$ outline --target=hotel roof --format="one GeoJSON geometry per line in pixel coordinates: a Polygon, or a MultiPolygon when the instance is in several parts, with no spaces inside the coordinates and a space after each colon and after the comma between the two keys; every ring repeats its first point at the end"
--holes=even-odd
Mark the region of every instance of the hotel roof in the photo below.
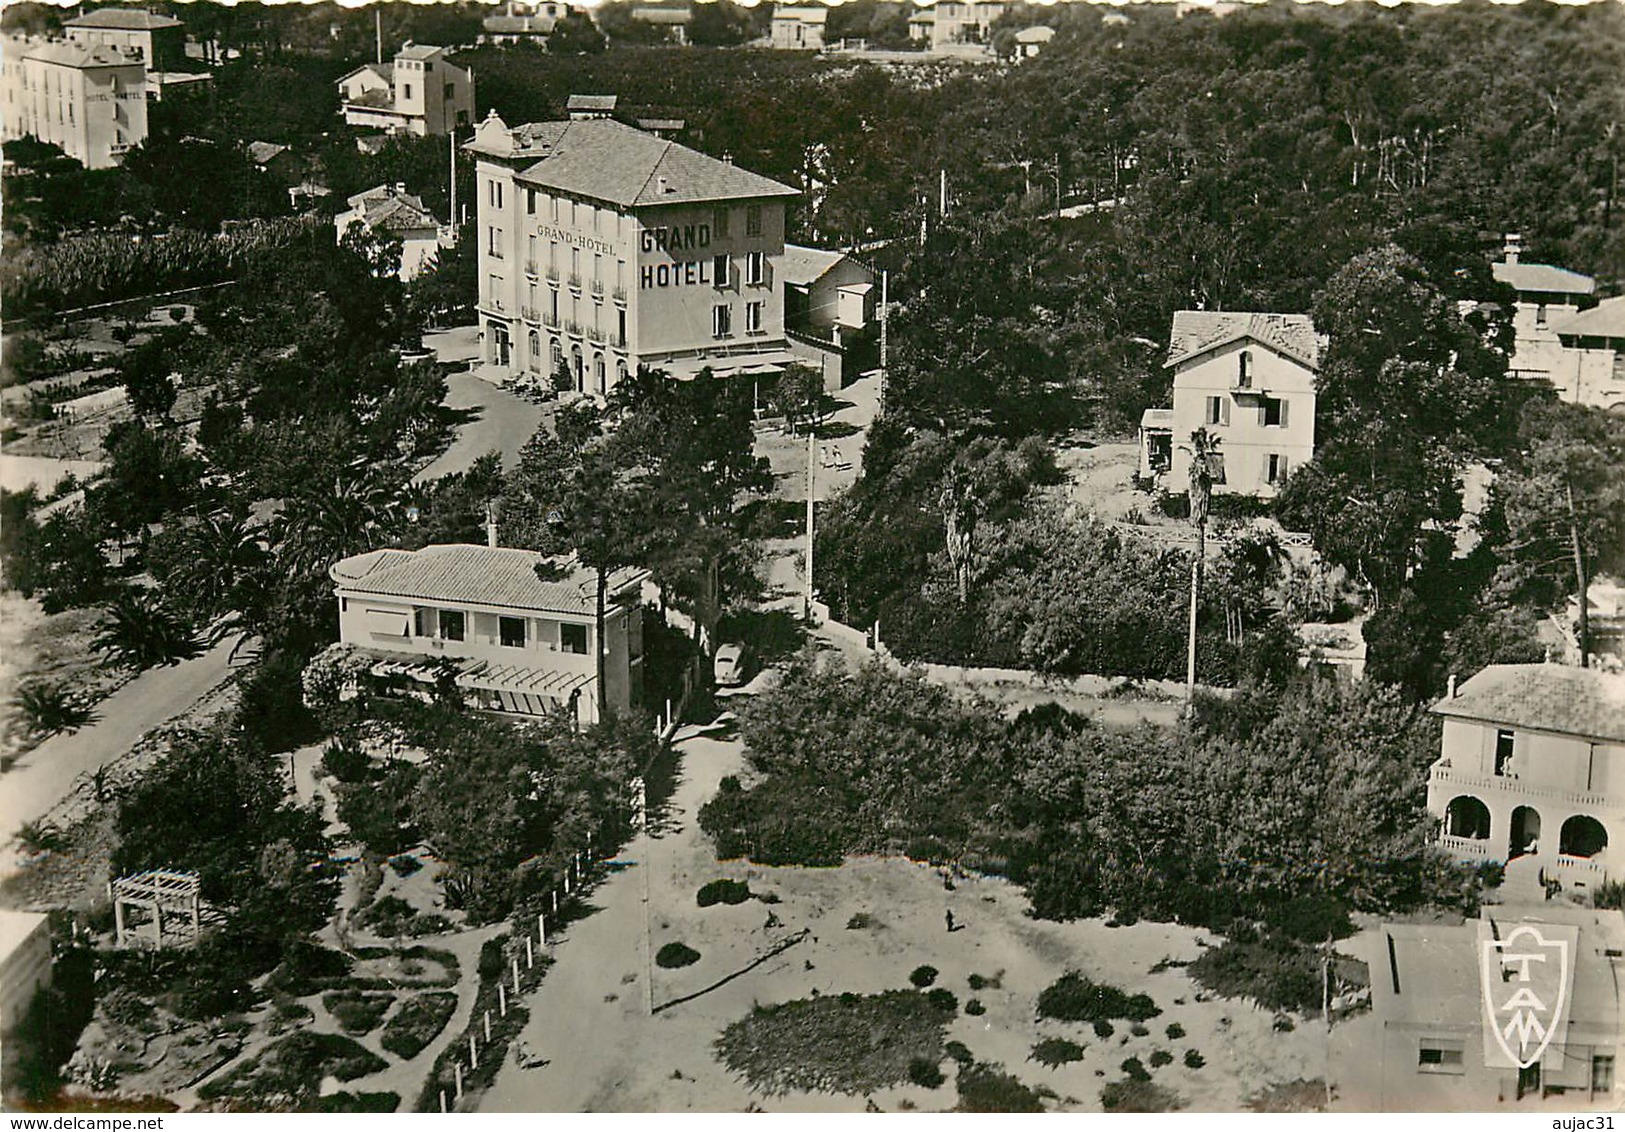
{"type": "Polygon", "coordinates": [[[1491,263],[1494,280],[1511,285],[1517,291],[1527,293],[1558,293],[1588,295],[1593,294],[1597,285],[1592,277],[1563,268],[1547,264],[1519,262],[1503,262],[1491,263]]]}
{"type": "MultiPolygon", "coordinates": [[[[433,602],[459,603],[584,616],[596,614],[596,573],[573,558],[552,558],[532,551],[467,544],[443,544],[412,551],[383,549],[342,559],[331,568],[330,575],[342,591],[433,602]],[[535,571],[538,564],[549,564],[564,572],[561,580],[542,580],[535,571]]],[[[609,574],[608,591],[612,597],[638,585],[648,572],[624,567],[609,574]]]]}
{"type": "Polygon", "coordinates": [[[1551,329],[1561,337],[1625,338],[1625,296],[1602,300],[1596,307],[1568,318],[1554,321],[1551,329]]]}
{"type": "Polygon", "coordinates": [[[27,50],[22,57],[48,63],[80,69],[110,67],[143,66],[139,55],[126,53],[116,48],[104,45],[89,47],[73,42],[53,41],[39,44],[27,50]]]}
{"type": "Polygon", "coordinates": [[[153,30],[181,26],[181,21],[168,16],[155,14],[139,9],[117,8],[102,8],[63,22],[65,28],[91,28],[125,30],[153,30]]]}
{"type": "Polygon", "coordinates": [[[1459,686],[1455,696],[1440,700],[1431,708],[1436,714],[1614,742],[1625,742],[1625,676],[1555,664],[1501,664],[1488,666],[1459,686]]]}
{"type": "Polygon", "coordinates": [[[1321,340],[1309,315],[1248,312],[1216,312],[1183,310],[1174,313],[1168,359],[1164,365],[1169,367],[1244,339],[1256,341],[1312,369],[1319,368],[1321,340]]]}
{"type": "Polygon", "coordinates": [[[679,144],[613,120],[604,118],[526,124],[509,131],[495,115],[485,121],[469,150],[509,158],[538,157],[518,174],[519,181],[560,192],[629,208],[799,195],[796,189],[679,144]],[[492,149],[487,140],[493,125],[507,131],[508,149],[492,149]]]}

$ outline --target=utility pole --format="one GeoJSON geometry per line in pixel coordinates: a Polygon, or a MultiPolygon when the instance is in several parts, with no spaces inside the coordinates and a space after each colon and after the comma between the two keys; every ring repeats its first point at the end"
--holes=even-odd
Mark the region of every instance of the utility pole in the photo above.
{"type": "Polygon", "coordinates": [[[944,167],[940,172],[939,207],[939,215],[945,216],[948,208],[948,187],[946,171],[944,167]]]}
{"type": "Polygon", "coordinates": [[[1589,582],[1585,552],[1580,536],[1571,483],[1565,482],[1565,496],[1568,514],[1571,549],[1576,573],[1578,606],[1577,635],[1580,654],[1580,667],[1589,668],[1590,631],[1588,601],[1589,582]]]}
{"type": "Polygon", "coordinates": [[[449,222],[452,232],[452,238],[454,245],[459,231],[457,216],[456,133],[455,121],[448,130],[449,142],[449,156],[450,182],[449,189],[450,201],[449,222]]]}
{"type": "Polygon", "coordinates": [[[816,467],[817,416],[815,411],[809,424],[808,443],[805,567],[804,616],[809,625],[813,619],[814,586],[813,579],[815,489],[816,467]]]}
{"type": "Polygon", "coordinates": [[[1196,681],[1196,664],[1199,578],[1200,556],[1192,562],[1188,636],[1188,650],[1186,679],[1187,689],[1187,704],[1194,705],[1196,681]]]}
{"type": "Polygon", "coordinates": [[[879,360],[880,367],[877,414],[884,412],[887,380],[888,352],[888,332],[889,298],[888,289],[889,271],[882,269],[881,289],[879,360]]]}
{"type": "Polygon", "coordinates": [[[378,65],[382,65],[382,38],[381,15],[381,7],[375,10],[376,57],[375,61],[378,65]]]}

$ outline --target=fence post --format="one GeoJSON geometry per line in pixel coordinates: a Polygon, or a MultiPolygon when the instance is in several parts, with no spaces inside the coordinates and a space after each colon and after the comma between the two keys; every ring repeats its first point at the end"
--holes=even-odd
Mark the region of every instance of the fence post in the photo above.
{"type": "Polygon", "coordinates": [[[463,1070],[460,1062],[454,1062],[455,1086],[455,1097],[460,1098],[463,1094],[463,1070]]]}
{"type": "Polygon", "coordinates": [[[446,1093],[444,1089],[439,1089],[439,1099],[440,1111],[443,1115],[448,1112],[446,1093]]]}
{"type": "Polygon", "coordinates": [[[545,947],[547,943],[546,922],[546,918],[545,914],[539,914],[538,919],[539,935],[541,945],[545,947]]]}
{"type": "Polygon", "coordinates": [[[475,1034],[471,1033],[469,1036],[469,1044],[471,1064],[471,1070],[477,1070],[478,1064],[477,1040],[475,1034]]]}
{"type": "Polygon", "coordinates": [[[491,1040],[491,1029],[489,1009],[488,1009],[483,1012],[483,1025],[485,1040],[488,1045],[491,1040]]]}
{"type": "Polygon", "coordinates": [[[499,997],[499,1016],[505,1017],[507,1008],[505,987],[500,981],[498,985],[499,997]]]}
{"type": "Polygon", "coordinates": [[[551,910],[556,916],[558,912],[558,893],[556,889],[553,889],[550,894],[551,896],[551,910]]]}
{"type": "Polygon", "coordinates": [[[515,957],[512,962],[512,972],[514,993],[516,996],[520,994],[520,972],[518,959],[515,957]]]}
{"type": "Polygon", "coordinates": [[[528,934],[525,939],[526,951],[526,966],[529,970],[534,967],[534,955],[532,942],[528,934]]]}

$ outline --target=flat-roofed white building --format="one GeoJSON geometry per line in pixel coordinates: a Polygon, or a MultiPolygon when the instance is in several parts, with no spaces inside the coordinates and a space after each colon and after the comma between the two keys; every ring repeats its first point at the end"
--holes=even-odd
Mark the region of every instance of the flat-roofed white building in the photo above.
{"type": "Polygon", "coordinates": [[[771,44],[775,49],[798,50],[821,50],[824,45],[824,35],[829,10],[824,4],[787,6],[775,8],[770,25],[771,44]]]}
{"type": "Polygon", "coordinates": [[[407,43],[398,51],[390,63],[367,63],[338,80],[342,113],[346,124],[420,136],[444,135],[472,121],[476,101],[473,73],[450,62],[445,47],[407,43]]]}

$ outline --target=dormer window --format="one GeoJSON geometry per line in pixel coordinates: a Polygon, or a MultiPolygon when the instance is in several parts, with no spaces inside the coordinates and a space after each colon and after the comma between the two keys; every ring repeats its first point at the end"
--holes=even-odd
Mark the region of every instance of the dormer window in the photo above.
{"type": "Polygon", "coordinates": [[[1253,358],[1250,350],[1242,350],[1238,356],[1237,388],[1244,389],[1252,389],[1253,381],[1253,358]]]}

